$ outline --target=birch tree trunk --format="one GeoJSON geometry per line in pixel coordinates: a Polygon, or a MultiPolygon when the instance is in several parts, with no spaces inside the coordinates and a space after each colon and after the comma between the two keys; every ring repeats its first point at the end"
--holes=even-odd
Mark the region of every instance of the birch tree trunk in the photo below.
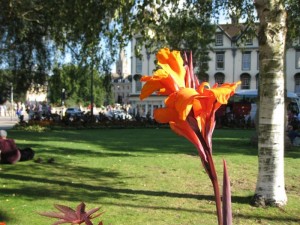
{"type": "Polygon", "coordinates": [[[258,36],[259,40],[260,68],[259,81],[259,94],[260,98],[258,132],[258,149],[259,171],[254,199],[254,204],[258,206],[269,205],[281,206],[287,204],[287,198],[285,190],[284,173],[284,137],[285,129],[284,125],[285,99],[285,70],[284,66],[285,54],[286,28],[286,12],[281,0],[255,0],[255,5],[260,22],[259,32],[258,36]]]}

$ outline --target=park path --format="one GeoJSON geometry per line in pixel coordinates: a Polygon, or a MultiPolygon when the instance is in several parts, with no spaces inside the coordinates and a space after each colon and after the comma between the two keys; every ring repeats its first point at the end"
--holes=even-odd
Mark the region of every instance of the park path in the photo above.
{"type": "Polygon", "coordinates": [[[18,123],[19,120],[18,117],[14,116],[13,117],[7,116],[0,116],[0,130],[4,129],[5,130],[10,129],[17,123],[18,123]]]}

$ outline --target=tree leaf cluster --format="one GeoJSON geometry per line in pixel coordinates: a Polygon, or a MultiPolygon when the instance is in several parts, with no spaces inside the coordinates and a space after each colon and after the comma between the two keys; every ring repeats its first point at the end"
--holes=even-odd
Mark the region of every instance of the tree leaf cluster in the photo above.
{"type": "Polygon", "coordinates": [[[70,54],[74,64],[82,66],[90,65],[93,60],[93,67],[102,70],[104,62],[111,65],[118,50],[119,46],[124,46],[126,38],[121,35],[121,24],[127,20],[127,14],[130,10],[134,1],[122,1],[112,0],[108,1],[90,0],[80,0],[68,1],[56,0],[50,1],[42,0],[38,1],[20,0],[3,0],[0,4],[0,39],[1,43],[0,54],[0,62],[3,67],[12,71],[13,77],[10,77],[10,82],[16,83],[19,90],[25,92],[32,83],[44,83],[51,72],[52,68],[61,64],[65,54],[70,54]]]}
{"type": "Polygon", "coordinates": [[[106,100],[106,92],[103,86],[106,78],[95,70],[91,71],[89,67],[80,67],[73,64],[67,64],[58,69],[58,67],[53,70],[53,75],[49,79],[49,89],[50,91],[49,96],[50,102],[55,105],[60,106],[64,99],[64,105],[69,106],[80,106],[78,105],[87,106],[90,104],[92,94],[95,105],[99,106],[103,105],[106,100]],[[94,90],[91,94],[91,85],[92,75],[93,77],[94,90]],[[65,93],[65,99],[62,98],[63,88],[65,93]]]}

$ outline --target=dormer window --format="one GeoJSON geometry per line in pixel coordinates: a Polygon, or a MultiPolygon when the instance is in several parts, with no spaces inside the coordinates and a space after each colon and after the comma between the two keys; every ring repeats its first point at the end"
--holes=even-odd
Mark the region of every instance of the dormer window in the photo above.
{"type": "Polygon", "coordinates": [[[218,46],[223,46],[223,34],[221,33],[216,33],[215,38],[215,45],[218,46]]]}
{"type": "Polygon", "coordinates": [[[245,45],[249,46],[253,45],[253,40],[251,38],[247,38],[245,42],[245,45]]]}

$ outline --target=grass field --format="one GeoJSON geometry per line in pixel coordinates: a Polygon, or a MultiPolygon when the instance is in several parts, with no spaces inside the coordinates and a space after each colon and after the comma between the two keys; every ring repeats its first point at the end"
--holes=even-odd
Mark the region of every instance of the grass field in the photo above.
{"type": "MultiPolygon", "coordinates": [[[[104,214],[100,217],[106,225],[213,225],[217,224],[212,186],[205,172],[195,149],[189,142],[175,134],[166,128],[161,129],[149,128],[147,129],[102,129],[80,130],[54,130],[41,133],[28,132],[17,130],[9,130],[8,135],[15,139],[19,147],[32,147],[36,153],[35,159],[42,158],[40,163],[32,161],[22,162],[15,165],[0,165],[0,221],[4,221],[9,225],[50,225],[57,220],[38,215],[37,212],[56,211],[52,205],[56,203],[75,208],[81,201],[85,202],[88,209],[100,206],[104,214]],[[49,158],[54,158],[55,163],[46,163],[49,158]]],[[[222,180],[222,158],[227,161],[232,187],[233,224],[253,225],[258,224],[268,225],[300,224],[300,148],[295,148],[285,153],[285,168],[286,188],[288,196],[288,204],[283,208],[253,208],[249,203],[254,193],[258,169],[257,160],[257,149],[249,143],[249,139],[254,132],[253,130],[235,130],[219,129],[214,132],[213,142],[214,158],[220,181],[222,180]]],[[[94,219],[95,224],[100,219],[94,219]]]]}

